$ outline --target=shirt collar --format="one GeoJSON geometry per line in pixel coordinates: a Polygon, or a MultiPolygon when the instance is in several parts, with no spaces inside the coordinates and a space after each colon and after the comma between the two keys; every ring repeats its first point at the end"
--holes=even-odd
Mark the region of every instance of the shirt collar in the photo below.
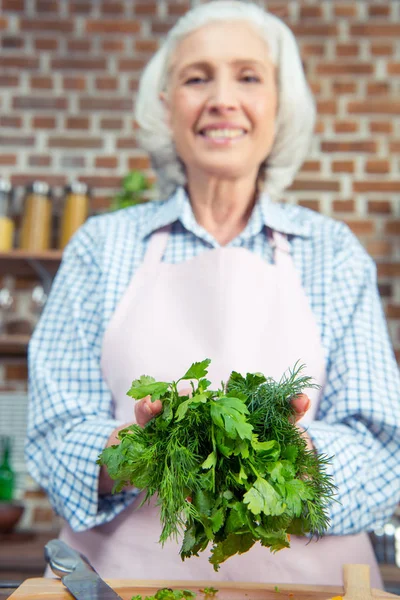
{"type": "MultiPolygon", "coordinates": [[[[251,234],[258,233],[261,228],[256,224],[261,222],[261,226],[266,226],[273,230],[289,235],[295,235],[306,237],[310,236],[310,226],[308,222],[303,222],[298,219],[298,214],[292,214],[287,204],[272,201],[266,193],[262,193],[253,212],[248,227],[244,230],[251,234]]],[[[152,219],[143,224],[141,231],[141,237],[144,238],[154,232],[179,220],[185,228],[198,233],[200,228],[202,232],[202,237],[211,238],[206,241],[212,241],[212,237],[198,225],[194,217],[188,196],[184,188],[179,186],[168,200],[161,202],[159,208],[155,212],[152,219]]]]}

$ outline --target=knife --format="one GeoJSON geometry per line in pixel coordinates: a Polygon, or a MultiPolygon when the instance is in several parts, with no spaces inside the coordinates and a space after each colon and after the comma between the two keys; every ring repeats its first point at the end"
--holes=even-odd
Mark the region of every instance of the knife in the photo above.
{"type": "Polygon", "coordinates": [[[72,595],[78,600],[122,600],[122,598],[109,586],[101,578],[91,565],[88,559],[59,539],[53,539],[46,544],[44,550],[45,559],[55,574],[61,578],[62,582],[72,595]]]}

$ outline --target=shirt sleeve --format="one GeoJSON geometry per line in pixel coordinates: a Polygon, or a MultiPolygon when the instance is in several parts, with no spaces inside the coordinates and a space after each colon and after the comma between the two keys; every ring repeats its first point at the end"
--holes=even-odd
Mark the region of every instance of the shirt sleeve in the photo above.
{"type": "Polygon", "coordinates": [[[114,495],[98,496],[99,465],[95,463],[113,430],[123,424],[114,418],[111,394],[102,376],[100,364],[103,323],[102,273],[99,265],[100,243],[94,229],[94,220],[90,219],[76,234],[66,249],[43,313],[30,342],[28,352],[29,386],[30,401],[25,454],[28,469],[32,476],[45,490],[56,513],[62,516],[75,531],[83,531],[111,520],[137,496],[137,489],[114,495]]]}
{"type": "Polygon", "coordinates": [[[388,332],[377,286],[375,264],[352,234],[346,228],[343,243],[336,256],[330,302],[330,326],[333,332],[327,367],[327,379],[316,421],[310,424],[308,432],[318,452],[333,458],[329,470],[338,489],[336,499],[329,508],[331,525],[328,533],[335,535],[352,534],[363,531],[369,531],[386,522],[392,515],[400,499],[400,386],[399,373],[388,332]]]}

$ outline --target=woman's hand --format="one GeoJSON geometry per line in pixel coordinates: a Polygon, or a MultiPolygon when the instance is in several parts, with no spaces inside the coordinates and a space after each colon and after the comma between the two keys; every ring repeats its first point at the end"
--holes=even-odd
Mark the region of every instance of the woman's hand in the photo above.
{"type": "Polygon", "coordinates": [[[134,407],[135,413],[136,422],[140,427],[144,427],[149,421],[160,413],[162,409],[162,402],[159,400],[151,401],[151,396],[149,395],[136,402],[134,407]]]}
{"type": "MultiPolygon", "coordinates": [[[[311,403],[309,397],[305,394],[300,394],[291,400],[292,405],[295,410],[293,417],[294,423],[297,423],[304,415],[310,407],[311,403]]],[[[305,441],[306,441],[308,450],[315,450],[311,439],[307,433],[301,425],[296,425],[305,441]]]]}

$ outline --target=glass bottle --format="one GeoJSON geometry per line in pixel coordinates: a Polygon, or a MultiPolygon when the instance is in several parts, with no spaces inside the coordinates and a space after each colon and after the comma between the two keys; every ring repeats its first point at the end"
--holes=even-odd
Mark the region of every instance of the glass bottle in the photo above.
{"type": "Polygon", "coordinates": [[[10,183],[4,179],[0,179],[0,252],[5,252],[11,250],[13,246],[14,228],[14,222],[11,215],[12,188],[10,183]]]}
{"type": "Polygon", "coordinates": [[[14,494],[15,475],[11,463],[11,438],[5,435],[2,440],[2,456],[0,460],[0,501],[12,501],[14,494]]]}
{"type": "Polygon", "coordinates": [[[84,183],[76,181],[72,183],[65,188],[65,200],[61,222],[59,242],[59,249],[64,249],[71,237],[76,231],[87,219],[89,211],[89,198],[90,194],[88,186],[84,183]]]}
{"type": "Polygon", "coordinates": [[[26,188],[26,194],[23,207],[23,212],[21,232],[19,243],[21,249],[38,251],[50,249],[52,208],[50,185],[42,181],[35,181],[26,188]]]}

